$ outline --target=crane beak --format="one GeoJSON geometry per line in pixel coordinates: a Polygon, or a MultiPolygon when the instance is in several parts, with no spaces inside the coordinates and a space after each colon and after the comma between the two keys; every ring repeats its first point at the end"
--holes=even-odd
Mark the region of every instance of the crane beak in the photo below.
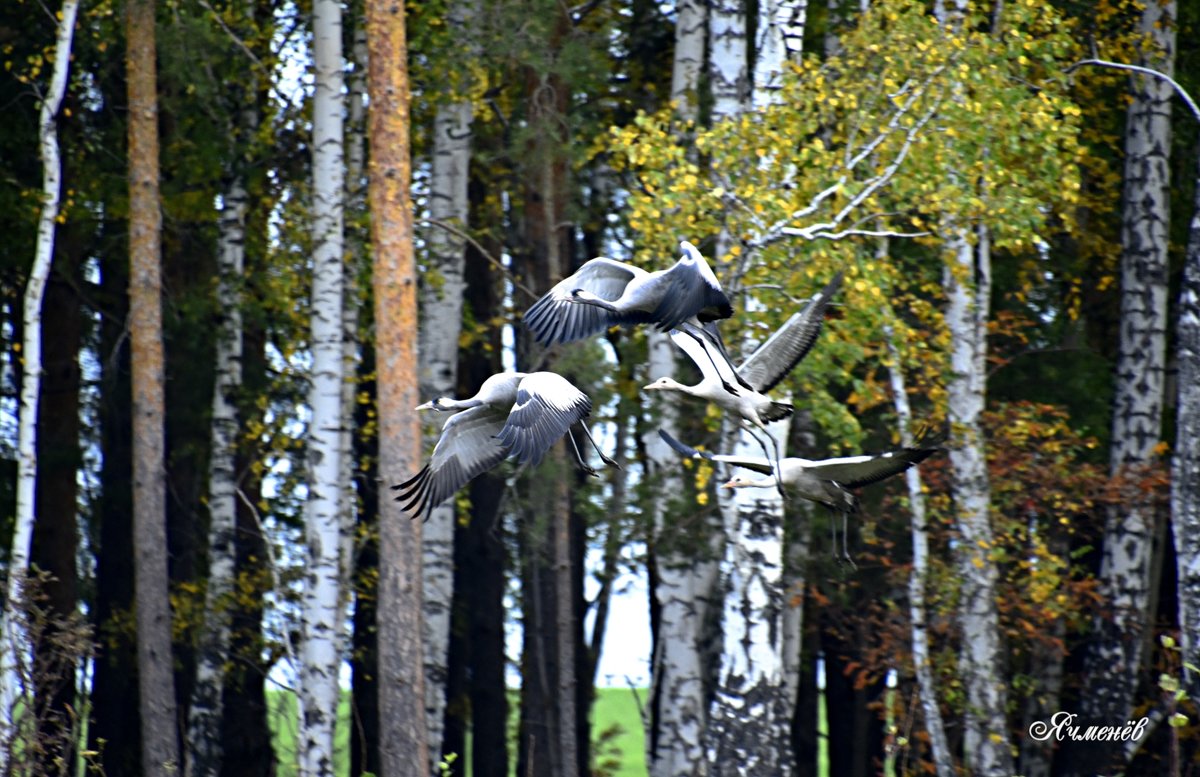
{"type": "Polygon", "coordinates": [[[430,401],[420,405],[415,408],[416,411],[435,409],[434,402],[430,401]]]}
{"type": "Polygon", "coordinates": [[[731,489],[735,487],[734,481],[730,480],[720,486],[720,488],[731,489]]]}
{"type": "Polygon", "coordinates": [[[654,384],[649,384],[642,387],[642,391],[659,390],[658,386],[654,384]]]}

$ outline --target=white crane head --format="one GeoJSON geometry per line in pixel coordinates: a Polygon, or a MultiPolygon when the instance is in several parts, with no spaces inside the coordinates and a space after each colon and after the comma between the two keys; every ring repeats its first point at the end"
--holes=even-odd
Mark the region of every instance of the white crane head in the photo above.
{"type": "Polygon", "coordinates": [[[673,390],[680,391],[685,389],[686,387],[669,377],[662,377],[643,387],[642,390],[646,391],[665,390],[673,390]]]}
{"type": "Polygon", "coordinates": [[[448,411],[454,408],[449,407],[447,398],[443,397],[436,397],[436,398],[420,405],[414,409],[418,411],[424,410],[448,411]]]}

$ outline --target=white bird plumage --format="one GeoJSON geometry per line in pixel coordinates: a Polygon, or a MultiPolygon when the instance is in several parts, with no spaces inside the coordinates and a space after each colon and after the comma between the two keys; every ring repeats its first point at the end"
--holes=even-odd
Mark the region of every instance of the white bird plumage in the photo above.
{"type": "MultiPolygon", "coordinates": [[[[403,508],[427,519],[431,511],[476,476],[496,466],[508,457],[520,464],[537,465],[552,445],[569,432],[572,425],[589,417],[592,405],[589,397],[560,375],[545,371],[532,373],[504,372],[487,378],[473,397],[462,400],[440,397],[418,406],[417,410],[429,409],[453,413],[445,424],[428,462],[413,478],[391,488],[399,493],[397,501],[407,501],[403,508]]],[[[585,471],[595,474],[576,449],[576,456],[585,471]]],[[[601,457],[607,464],[616,464],[601,453],[601,457]]],[[[586,435],[591,438],[586,425],[581,423],[586,435]]]]}
{"type": "MultiPolygon", "coordinates": [[[[859,512],[859,501],[853,489],[881,481],[907,470],[939,450],[940,439],[929,439],[920,447],[906,447],[882,453],[814,460],[787,456],[774,467],[768,458],[709,453],[687,446],[660,428],[660,437],[672,448],[685,457],[721,462],[768,475],[762,479],[738,475],[723,484],[722,488],[763,488],[776,486],[776,475],[788,487],[788,493],[825,506],[843,515],[843,535],[845,539],[845,516],[859,512]]],[[[843,559],[850,559],[843,538],[843,559]]]]}
{"type": "Polygon", "coordinates": [[[698,327],[705,322],[730,317],[734,311],[719,282],[701,253],[690,242],[682,241],[683,256],[670,268],[652,272],[606,257],[598,257],[587,262],[577,271],[554,286],[525,313],[524,322],[537,341],[545,345],[570,342],[591,336],[619,324],[655,324],[662,332],[685,325],[698,327]]]}
{"type": "Polygon", "coordinates": [[[804,308],[793,315],[739,366],[735,369],[712,343],[717,340],[714,323],[708,325],[708,337],[700,337],[693,333],[674,330],[670,333],[672,339],[693,361],[702,374],[701,382],[690,386],[682,384],[669,377],[660,377],[642,389],[675,391],[710,401],[737,418],[742,427],[763,446],[764,453],[771,454],[755,430],[760,430],[773,443],[776,462],[780,459],[780,446],[767,430],[767,424],[792,415],[792,404],[773,401],[764,393],[778,384],[810,351],[820,332],[826,307],[842,283],[843,275],[840,271],[822,290],[813,295],[804,308]]]}

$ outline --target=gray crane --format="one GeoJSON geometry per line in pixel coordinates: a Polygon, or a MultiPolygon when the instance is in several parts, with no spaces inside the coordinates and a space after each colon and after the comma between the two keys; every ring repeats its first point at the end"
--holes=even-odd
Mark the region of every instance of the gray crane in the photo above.
{"type": "Polygon", "coordinates": [[[569,430],[577,421],[605,464],[620,466],[600,451],[583,421],[591,412],[592,400],[559,374],[545,371],[531,373],[505,372],[487,378],[473,397],[462,400],[439,397],[415,408],[453,413],[445,423],[428,463],[412,478],[393,487],[399,501],[408,501],[402,509],[428,518],[432,510],[476,476],[496,466],[506,458],[512,458],[520,465],[537,465],[551,446],[565,435],[570,439],[580,466],[589,474],[598,474],[583,459],[569,430]]]}

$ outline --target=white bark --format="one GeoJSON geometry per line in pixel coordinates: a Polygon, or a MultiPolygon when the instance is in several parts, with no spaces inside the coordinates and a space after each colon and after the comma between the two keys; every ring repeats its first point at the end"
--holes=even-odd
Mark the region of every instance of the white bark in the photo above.
{"type": "Polygon", "coordinates": [[[798,62],[802,51],[804,30],[806,22],[808,0],[761,0],[759,4],[755,46],[755,63],[753,75],[753,107],[758,111],[776,102],[776,94],[781,87],[781,80],[786,62],[798,62]]]}
{"type": "MultiPolygon", "coordinates": [[[[652,665],[652,692],[657,700],[655,732],[647,736],[647,764],[650,777],[687,777],[704,773],[703,737],[709,723],[705,691],[709,683],[711,644],[716,638],[714,626],[719,565],[718,556],[723,535],[719,522],[703,519],[698,529],[683,531],[670,500],[683,491],[679,456],[655,433],[650,433],[644,442],[651,469],[647,476],[655,484],[654,493],[661,496],[653,506],[659,579],[654,591],[661,613],[652,665]]],[[[656,377],[675,374],[674,345],[666,334],[648,330],[649,375],[656,377]]],[[[669,401],[659,404],[660,426],[674,432],[677,407],[669,401]]]]}
{"type": "MultiPolygon", "coordinates": [[[[913,661],[921,706],[930,743],[931,754],[938,777],[954,777],[955,770],[938,701],[937,687],[933,676],[925,601],[925,592],[928,569],[928,539],[925,502],[921,477],[918,467],[912,467],[905,471],[906,483],[912,515],[912,567],[908,587],[913,661]]],[[[893,328],[889,322],[884,328],[889,355],[888,370],[899,427],[901,446],[912,447],[915,443],[911,432],[912,413],[908,398],[902,363],[893,328]]]]}
{"type": "Polygon", "coordinates": [[[1177,403],[1176,441],[1171,472],[1171,507],[1177,564],[1179,609],[1182,657],[1185,667],[1185,688],[1192,699],[1200,698],[1200,672],[1186,667],[1200,667],[1200,165],[1198,165],[1193,214],[1190,225],[1176,328],[1177,349],[1176,353],[1178,394],[1177,403]]]}
{"type": "MultiPolygon", "coordinates": [[[[784,684],[783,612],[788,608],[782,583],[784,501],[776,488],[721,489],[720,503],[729,536],[722,570],[725,595],[722,626],[723,642],[722,659],[705,748],[713,775],[785,777],[791,773],[794,760],[790,740],[791,707],[784,684]]],[[[736,435],[735,455],[762,456],[762,446],[744,433],[736,435]]],[[[771,423],[767,430],[785,446],[791,419],[771,423]]]]}
{"type": "Polygon", "coordinates": [[[671,97],[676,102],[679,116],[692,119],[696,117],[699,78],[704,62],[708,4],[705,0],[679,0],[676,5],[675,46],[673,58],[671,97]]]}
{"type": "Polygon", "coordinates": [[[242,384],[242,323],[240,290],[244,268],[244,247],[247,195],[239,174],[224,192],[222,210],[218,220],[218,280],[217,295],[222,317],[216,344],[208,507],[210,516],[208,539],[209,572],[205,597],[204,623],[198,648],[196,674],[187,724],[185,774],[194,777],[220,774],[223,749],[221,744],[222,694],[230,641],[229,607],[236,571],[236,511],[237,507],[236,454],[239,430],[235,397],[242,384]]]}
{"type": "Polygon", "coordinates": [[[748,65],[746,18],[741,0],[711,0],[709,8],[709,71],[713,101],[712,116],[714,120],[740,114],[747,108],[750,100],[750,76],[748,65]]]}
{"type": "MultiPolygon", "coordinates": [[[[418,331],[419,381],[421,396],[429,398],[455,395],[464,292],[465,240],[459,235],[467,230],[469,209],[468,189],[473,117],[472,103],[467,98],[440,105],[435,116],[430,190],[430,219],[454,227],[454,232],[435,226],[428,232],[427,273],[420,292],[421,324],[418,331]]],[[[440,759],[444,720],[453,581],[454,502],[450,502],[434,509],[424,527],[422,546],[425,638],[425,688],[432,769],[440,759]]],[[[475,13],[475,0],[459,0],[451,5],[449,24],[458,31],[457,40],[470,41],[473,35],[468,28],[475,13]]]]}
{"type": "Polygon", "coordinates": [[[341,8],[335,0],[315,0],[313,14],[313,55],[315,74],[313,121],[313,263],[311,343],[312,367],[310,396],[309,457],[309,493],[305,508],[307,558],[302,606],[302,650],[299,683],[300,718],[298,743],[300,774],[309,777],[331,774],[333,767],[333,737],[339,693],[339,677],[346,619],[340,607],[346,583],[342,562],[343,485],[338,481],[341,474],[344,364],[343,337],[343,207],[344,185],[343,148],[343,72],[341,8]]]}
{"type": "MultiPolygon", "coordinates": [[[[1144,633],[1149,615],[1151,556],[1156,515],[1152,497],[1137,485],[1144,468],[1156,461],[1155,448],[1161,436],[1167,315],[1167,260],[1169,213],[1171,86],[1163,79],[1133,76],[1134,94],[1127,113],[1121,261],[1121,318],[1115,386],[1110,467],[1113,476],[1124,479],[1125,504],[1110,509],[1106,518],[1100,577],[1101,590],[1112,613],[1111,620],[1096,619],[1097,638],[1085,661],[1086,686],[1082,698],[1083,716],[1091,721],[1125,720],[1131,714],[1136,687],[1143,660],[1144,633]]],[[[1142,11],[1141,31],[1148,36],[1151,48],[1144,62],[1168,76],[1172,75],[1175,44],[1175,2],[1149,2],[1142,11]]],[[[1104,747],[1105,761],[1116,748],[1104,747]]]]}
{"type": "Polygon", "coordinates": [[[23,320],[24,336],[22,351],[23,368],[18,427],[18,473],[16,510],[0,635],[0,773],[7,771],[13,725],[13,710],[19,694],[16,653],[28,649],[28,639],[16,614],[22,584],[28,569],[34,519],[37,468],[36,453],[37,417],[42,370],[41,357],[41,319],[43,295],[50,271],[54,249],[56,219],[59,213],[62,174],[56,120],[65,93],[78,4],[77,0],[64,0],[56,34],[56,45],[51,80],[39,112],[39,148],[43,169],[42,209],[39,216],[35,256],[25,290],[23,320]]]}
{"type": "Polygon", "coordinates": [[[945,273],[945,289],[949,303],[946,318],[951,337],[951,375],[948,387],[948,413],[952,428],[949,453],[952,497],[957,510],[956,521],[961,540],[956,561],[960,576],[962,643],[960,673],[965,691],[964,750],[968,768],[976,775],[1011,775],[1013,767],[1005,717],[1007,691],[1000,661],[1002,650],[997,603],[998,570],[989,553],[995,544],[990,521],[990,486],[980,417],[984,409],[986,386],[986,331],[990,300],[990,258],[986,228],[979,229],[979,246],[973,246],[964,228],[953,227],[948,248],[951,262],[945,273]]]}

